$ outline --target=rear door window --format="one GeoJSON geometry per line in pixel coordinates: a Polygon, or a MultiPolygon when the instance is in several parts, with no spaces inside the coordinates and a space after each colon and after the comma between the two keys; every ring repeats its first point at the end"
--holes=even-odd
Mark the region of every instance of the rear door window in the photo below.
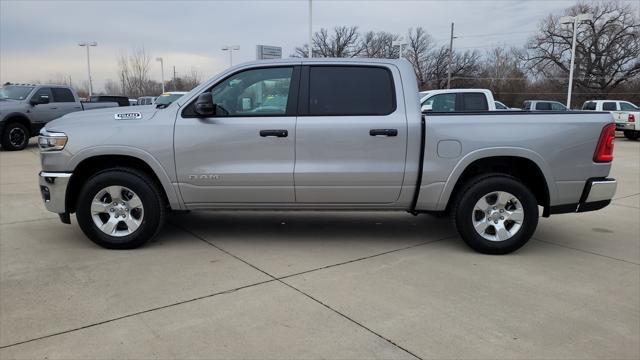
{"type": "Polygon", "coordinates": [[[52,88],[51,90],[53,97],[53,102],[75,102],[75,99],[70,89],[64,88],[52,88]]]}
{"type": "Polygon", "coordinates": [[[392,74],[388,69],[382,67],[364,66],[311,66],[309,74],[309,115],[322,116],[347,115],[355,116],[388,115],[394,112],[396,108],[396,102],[392,74]]]}
{"type": "Polygon", "coordinates": [[[488,105],[486,97],[483,93],[462,93],[462,111],[488,111],[488,105]]]}
{"type": "Polygon", "coordinates": [[[604,111],[615,111],[617,110],[617,106],[616,102],[604,102],[602,107],[604,111]]]}
{"type": "Polygon", "coordinates": [[[568,109],[563,105],[559,103],[555,102],[551,103],[551,110],[556,111],[564,111],[568,109]]]}
{"type": "Polygon", "coordinates": [[[546,111],[551,110],[551,104],[547,102],[539,102],[535,104],[535,110],[546,111]]]}

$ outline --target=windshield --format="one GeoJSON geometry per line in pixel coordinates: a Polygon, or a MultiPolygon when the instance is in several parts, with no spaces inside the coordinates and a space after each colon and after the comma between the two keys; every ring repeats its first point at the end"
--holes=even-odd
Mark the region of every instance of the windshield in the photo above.
{"type": "Polygon", "coordinates": [[[156,99],[155,103],[156,107],[157,105],[161,105],[165,106],[165,107],[184,95],[185,94],[162,94],[156,99]]]}
{"type": "Polygon", "coordinates": [[[33,86],[28,86],[8,85],[0,88],[0,99],[24,100],[30,93],[34,88],[33,86]]]}

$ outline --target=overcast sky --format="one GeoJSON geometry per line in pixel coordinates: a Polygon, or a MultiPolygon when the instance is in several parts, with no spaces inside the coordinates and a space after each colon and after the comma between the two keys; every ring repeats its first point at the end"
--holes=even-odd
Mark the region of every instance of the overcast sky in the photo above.
{"type": "MultiPolygon", "coordinates": [[[[166,79],[175,65],[178,75],[194,68],[208,77],[229,66],[229,57],[220,48],[226,44],[239,45],[240,49],[234,56],[234,63],[255,59],[255,45],[260,44],[282,46],[284,58],[293,53],[295,47],[307,43],[308,0],[204,1],[16,1],[0,0],[0,81],[23,82],[38,80],[42,82],[62,76],[70,76],[75,84],[87,80],[86,57],[85,49],[76,45],[80,41],[96,41],[99,45],[91,50],[91,61],[94,90],[102,90],[106,79],[117,79],[117,55],[142,46],[154,57],[164,57],[166,79]]],[[[448,43],[450,23],[456,23],[455,48],[486,50],[494,45],[520,45],[532,34],[540,20],[551,13],[559,13],[576,2],[563,0],[547,1],[532,0],[508,1],[364,1],[313,0],[313,30],[343,25],[357,25],[363,31],[382,30],[406,35],[408,28],[422,26],[441,44],[448,43]]],[[[160,80],[160,65],[153,61],[151,75],[153,79],[160,80]]]]}

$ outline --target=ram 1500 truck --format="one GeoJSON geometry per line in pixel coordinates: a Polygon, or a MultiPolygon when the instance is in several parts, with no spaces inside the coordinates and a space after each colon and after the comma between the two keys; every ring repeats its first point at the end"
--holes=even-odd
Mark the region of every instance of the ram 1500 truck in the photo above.
{"type": "Polygon", "coordinates": [[[380,210],[451,214],[463,241],[479,252],[498,254],[511,252],[526,244],[537,226],[540,206],[543,216],[598,210],[609,204],[616,190],[616,180],[609,178],[615,129],[610,114],[591,112],[533,113],[521,112],[421,113],[416,78],[410,64],[404,60],[339,59],[289,59],[254,62],[235,66],[212,78],[164,108],[143,107],[133,110],[109,109],[72,113],[46,125],[39,138],[42,168],[39,182],[46,209],[59,214],[62,222],[69,223],[73,212],[82,230],[94,242],[108,248],[133,248],[141,245],[157,234],[168,211],[209,209],[380,210]]]}
{"type": "Polygon", "coordinates": [[[41,128],[48,122],[71,112],[117,106],[117,103],[81,103],[73,89],[67,86],[59,85],[46,85],[16,84],[0,87],[0,143],[4,150],[23,150],[27,145],[30,137],[36,136],[41,128]]]}

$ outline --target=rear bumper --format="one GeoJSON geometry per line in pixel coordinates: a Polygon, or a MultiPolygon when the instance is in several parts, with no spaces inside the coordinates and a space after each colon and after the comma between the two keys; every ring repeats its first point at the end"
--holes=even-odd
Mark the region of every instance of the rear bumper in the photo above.
{"type": "Polygon", "coordinates": [[[593,211],[601,209],[609,205],[616,192],[617,186],[617,182],[615,179],[607,178],[593,178],[588,180],[587,180],[581,197],[578,203],[558,205],[550,207],[549,214],[556,214],[582,212],[593,211]]]}
{"type": "Polygon", "coordinates": [[[620,131],[631,130],[635,130],[635,123],[616,123],[616,130],[620,131]]]}
{"type": "Polygon", "coordinates": [[[66,205],[66,192],[68,183],[72,173],[42,172],[39,173],[39,184],[40,190],[46,209],[57,214],[67,214],[66,205]]]}

